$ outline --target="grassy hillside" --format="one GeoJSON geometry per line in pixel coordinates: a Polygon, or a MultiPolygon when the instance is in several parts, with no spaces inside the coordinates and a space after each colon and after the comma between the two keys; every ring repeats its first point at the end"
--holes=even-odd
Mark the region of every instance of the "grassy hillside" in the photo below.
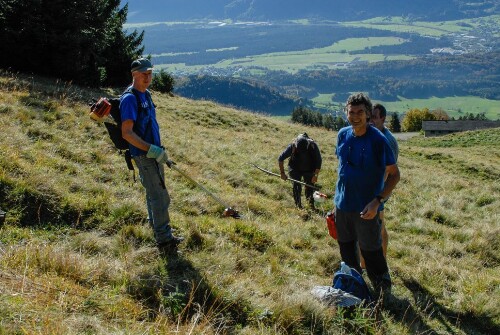
{"type": "Polygon", "coordinates": [[[166,169],[167,186],[172,198],[171,217],[177,233],[186,237],[180,257],[163,258],[156,251],[151,231],[146,222],[144,194],[139,182],[134,182],[123,161],[108,140],[104,127],[90,120],[86,100],[109,92],[94,92],[60,82],[1,73],[0,80],[0,207],[9,212],[5,223],[0,229],[0,334],[149,334],[168,333],[191,334],[493,334],[500,326],[500,230],[499,226],[500,182],[500,129],[430,139],[416,138],[401,143],[400,164],[402,179],[387,205],[386,216],[390,234],[389,263],[394,280],[395,304],[383,310],[361,309],[350,313],[325,307],[311,296],[310,291],[314,285],[328,285],[340,261],[337,243],[328,236],[323,215],[331,204],[321,204],[318,212],[294,209],[290,184],[256,170],[249,162],[277,171],[277,156],[293,137],[304,130],[319,143],[325,161],[319,180],[325,192],[331,192],[335,181],[335,133],[290,124],[284,121],[223,107],[213,103],[154,94],[164,143],[177,166],[243,214],[243,220],[221,217],[222,207],[176,172],[166,169]]]}

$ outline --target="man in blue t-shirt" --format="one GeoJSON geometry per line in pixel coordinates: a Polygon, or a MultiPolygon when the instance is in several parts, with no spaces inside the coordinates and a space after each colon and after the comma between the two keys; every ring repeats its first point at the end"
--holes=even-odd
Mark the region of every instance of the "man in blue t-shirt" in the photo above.
{"type": "Polygon", "coordinates": [[[387,140],[381,132],[369,124],[369,120],[372,108],[371,100],[361,92],[350,96],[346,102],[347,116],[350,126],[342,128],[338,134],[336,152],[339,161],[338,168],[338,176],[334,200],[339,248],[342,260],[348,265],[361,273],[360,264],[357,253],[357,247],[358,243],[365,262],[367,274],[376,292],[390,292],[391,281],[386,260],[383,254],[381,238],[381,225],[378,214],[379,207],[390,194],[399,181],[400,177],[398,168],[392,151],[387,140]]]}
{"type": "Polygon", "coordinates": [[[152,82],[152,64],[147,58],[140,58],[132,62],[131,67],[133,82],[121,97],[120,108],[122,123],[122,136],[128,142],[131,155],[138,168],[140,180],[146,191],[146,201],[149,221],[152,227],[157,246],[161,252],[176,253],[178,244],[184,239],[173,235],[170,225],[169,210],[170,198],[165,185],[164,170],[164,164],[170,165],[171,163],[165,150],[161,145],[159,127],[156,117],[156,111],[150,93],[147,89],[152,82]]]}

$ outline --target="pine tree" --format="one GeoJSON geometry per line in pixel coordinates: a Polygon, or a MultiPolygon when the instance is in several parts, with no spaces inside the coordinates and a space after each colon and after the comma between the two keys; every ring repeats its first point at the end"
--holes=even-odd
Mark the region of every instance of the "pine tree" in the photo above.
{"type": "Polygon", "coordinates": [[[391,116],[389,127],[392,132],[397,133],[401,132],[401,126],[399,118],[397,113],[393,113],[391,116]]]}
{"type": "Polygon", "coordinates": [[[330,130],[334,130],[335,128],[335,119],[334,117],[330,112],[323,117],[323,125],[326,129],[330,130]]]}
{"type": "Polygon", "coordinates": [[[344,127],[348,125],[346,121],[340,116],[337,116],[335,122],[335,128],[337,131],[344,127]]]}
{"type": "Polygon", "coordinates": [[[155,74],[154,76],[151,84],[151,88],[160,92],[165,93],[170,93],[172,92],[174,87],[175,81],[172,75],[171,75],[163,69],[161,69],[160,72],[155,74]]]}
{"type": "Polygon", "coordinates": [[[3,0],[0,4],[0,20],[4,28],[0,35],[2,39],[0,54],[0,67],[46,75],[74,81],[92,86],[99,86],[102,82],[126,84],[129,79],[129,66],[133,58],[141,54],[143,50],[140,46],[144,35],[136,32],[126,35],[122,27],[125,21],[128,7],[119,8],[120,0],[53,0],[49,1],[37,0],[3,0]]]}
{"type": "MultiPolygon", "coordinates": [[[[128,3],[121,9],[116,11],[117,5],[114,8],[107,23],[106,30],[108,42],[102,54],[104,60],[103,65],[106,71],[106,76],[105,83],[109,85],[124,85],[131,79],[130,72],[130,65],[132,60],[138,58],[144,50],[144,47],[141,47],[144,35],[144,31],[139,33],[135,30],[127,36],[123,29],[123,25],[126,21],[128,9],[128,3]]],[[[119,0],[112,1],[119,4],[119,0]]]]}

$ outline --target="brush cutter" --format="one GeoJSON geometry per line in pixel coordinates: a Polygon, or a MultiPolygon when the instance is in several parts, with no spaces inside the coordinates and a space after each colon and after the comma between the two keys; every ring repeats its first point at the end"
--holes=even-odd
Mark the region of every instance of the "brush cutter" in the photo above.
{"type": "MultiPolygon", "coordinates": [[[[304,182],[300,181],[290,178],[286,179],[295,183],[298,183],[305,186],[310,188],[316,190],[313,194],[313,197],[316,202],[320,202],[321,203],[325,201],[325,200],[330,197],[326,194],[319,192],[320,188],[316,186],[308,184],[304,182]]],[[[262,168],[253,163],[249,163],[249,164],[258,169],[270,175],[275,176],[281,178],[281,175],[262,168]]]]}
{"type": "MultiPolygon", "coordinates": [[[[320,188],[316,186],[308,184],[304,182],[300,181],[290,178],[288,178],[288,180],[308,187],[315,190],[319,190],[320,188]]],[[[281,175],[262,168],[252,163],[249,163],[249,164],[262,171],[270,175],[275,176],[281,178],[281,175]]]]}
{"type": "Polygon", "coordinates": [[[226,218],[227,217],[229,216],[234,218],[235,219],[239,219],[242,217],[241,216],[238,212],[238,211],[229,206],[225,203],[222,200],[207,189],[204,186],[197,182],[183,171],[177,167],[175,162],[171,161],[170,161],[166,163],[168,167],[176,171],[201,189],[207,194],[215,200],[216,202],[225,207],[223,214],[226,218]]]}

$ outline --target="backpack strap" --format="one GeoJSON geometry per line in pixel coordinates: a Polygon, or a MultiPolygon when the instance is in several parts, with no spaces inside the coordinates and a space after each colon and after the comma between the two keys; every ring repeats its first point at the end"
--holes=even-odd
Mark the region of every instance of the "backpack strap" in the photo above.
{"type": "MultiPolygon", "coordinates": [[[[134,182],[136,181],[135,170],[132,161],[132,157],[129,148],[128,148],[123,151],[125,161],[128,168],[132,173],[134,182]]],[[[125,94],[129,93],[134,95],[135,96],[138,110],[138,113],[141,113],[143,109],[139,95],[136,90],[132,87],[129,87],[121,94],[122,98],[125,94]]],[[[149,96],[148,94],[149,100],[151,100],[150,94],[149,96]]],[[[135,131],[135,124],[133,130],[135,131]]],[[[121,116],[120,119],[121,121],[121,116]]]]}
{"type": "MultiPolygon", "coordinates": [[[[142,105],[140,97],[138,91],[132,87],[130,87],[122,93],[122,96],[128,93],[135,95],[136,100],[138,113],[142,113],[145,109],[142,105]]],[[[132,157],[129,149],[126,149],[124,153],[125,159],[128,169],[132,171],[134,183],[136,181],[135,170],[132,161],[132,157]]],[[[149,90],[146,90],[145,92],[148,102],[151,106],[156,107],[152,100],[151,94],[149,90]]],[[[151,124],[151,119],[146,126],[146,132],[148,131],[151,124]]],[[[162,182],[164,188],[165,188],[165,184],[158,169],[158,173],[160,174],[160,179],[162,182]]],[[[133,129],[135,132],[135,123],[133,129]]]]}
{"type": "MultiPolygon", "coordinates": [[[[138,91],[132,87],[128,87],[122,94],[122,96],[125,94],[129,93],[133,94],[136,98],[137,103],[139,112],[144,109],[142,106],[138,91]]],[[[150,91],[146,89],[145,93],[149,103],[152,105],[150,106],[156,107],[156,106],[152,100],[151,93],[150,91]]]]}

